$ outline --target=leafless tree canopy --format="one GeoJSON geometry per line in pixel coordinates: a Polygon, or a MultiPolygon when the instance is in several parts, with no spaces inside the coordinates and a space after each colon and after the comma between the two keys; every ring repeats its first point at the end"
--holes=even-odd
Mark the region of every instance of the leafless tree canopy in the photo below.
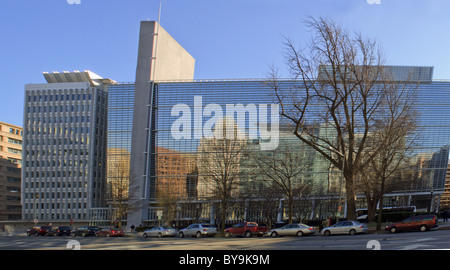
{"type": "Polygon", "coordinates": [[[214,199],[220,201],[220,233],[225,228],[226,214],[229,200],[234,196],[237,196],[239,182],[240,168],[240,161],[246,145],[244,140],[238,138],[237,133],[237,127],[232,119],[223,118],[222,123],[215,128],[215,133],[222,132],[224,136],[217,136],[214,138],[204,138],[201,142],[199,148],[199,153],[197,160],[199,174],[198,181],[198,196],[214,199]],[[226,138],[227,128],[234,127],[234,138],[226,138]]]}
{"type": "Polygon", "coordinates": [[[302,181],[300,176],[305,170],[308,164],[303,160],[303,156],[296,150],[292,149],[287,145],[279,146],[276,150],[268,152],[260,152],[254,153],[253,157],[255,160],[257,165],[256,172],[266,178],[268,186],[276,186],[287,200],[288,208],[288,217],[289,223],[293,223],[293,208],[294,198],[298,198],[309,186],[306,182],[302,181]]]}
{"type": "Polygon", "coordinates": [[[392,132],[396,126],[404,124],[404,116],[401,110],[406,109],[405,98],[394,94],[399,89],[384,70],[384,59],[380,49],[375,41],[364,37],[359,33],[350,33],[331,20],[323,18],[309,18],[305,23],[311,31],[311,40],[306,47],[299,49],[288,38],[285,43],[287,63],[292,75],[301,85],[288,89],[283,87],[275,68],[272,69],[268,82],[273,89],[280,107],[282,118],[294,125],[293,132],[302,141],[311,147],[343,172],[349,219],[355,219],[355,178],[389,141],[387,135],[374,145],[373,134],[383,126],[383,132],[392,132]],[[399,102],[398,106],[385,106],[390,102],[399,102]],[[322,129],[328,132],[317,132],[322,129]]]}

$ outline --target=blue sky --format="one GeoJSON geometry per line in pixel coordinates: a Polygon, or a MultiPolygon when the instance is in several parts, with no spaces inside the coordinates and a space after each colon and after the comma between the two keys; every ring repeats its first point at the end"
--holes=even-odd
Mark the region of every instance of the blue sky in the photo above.
{"type": "MultiPolygon", "coordinates": [[[[301,46],[308,40],[309,34],[302,23],[306,15],[330,17],[350,30],[357,30],[369,37],[376,39],[383,48],[388,65],[401,65],[434,66],[434,79],[450,79],[450,36],[448,32],[450,25],[450,0],[380,0],[381,4],[370,5],[367,0],[201,0],[162,0],[161,24],[196,60],[195,79],[264,78],[271,63],[277,65],[284,76],[283,38],[288,37],[301,46]]],[[[28,83],[45,83],[42,72],[84,70],[88,69],[102,76],[121,82],[134,81],[136,68],[139,22],[143,20],[157,20],[160,0],[80,0],[81,4],[70,5],[67,0],[0,0],[0,72],[1,76],[0,93],[0,121],[22,126],[24,85],[28,83]]]]}

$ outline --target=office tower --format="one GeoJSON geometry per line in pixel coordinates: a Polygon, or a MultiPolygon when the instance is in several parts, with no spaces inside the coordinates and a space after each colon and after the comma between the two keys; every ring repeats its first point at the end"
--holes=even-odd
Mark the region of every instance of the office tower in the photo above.
{"type": "Polygon", "coordinates": [[[115,82],[111,80],[105,79],[89,71],[60,72],[44,73],[47,84],[29,84],[25,86],[23,147],[22,194],[23,219],[27,221],[60,221],[65,220],[86,221],[98,218],[97,210],[105,207],[106,171],[107,85],[115,82]]]}
{"type": "Polygon", "coordinates": [[[0,122],[0,221],[15,220],[21,219],[20,189],[21,181],[22,153],[22,128],[17,126],[2,122],[0,122]]]}
{"type": "Polygon", "coordinates": [[[116,220],[120,222],[127,217],[129,192],[130,172],[130,159],[133,115],[134,93],[134,84],[114,84],[108,86],[108,107],[107,148],[107,191],[108,211],[112,211],[108,215],[111,220],[116,220]]]}
{"type": "Polygon", "coordinates": [[[154,180],[155,156],[151,154],[155,151],[154,140],[152,133],[155,123],[155,117],[154,110],[156,98],[155,89],[153,86],[154,81],[165,80],[192,80],[194,73],[195,59],[168,33],[157,22],[151,21],[141,21],[139,40],[135,87],[135,96],[133,110],[133,121],[130,166],[130,195],[128,217],[128,223],[136,225],[149,218],[148,205],[151,199],[155,194],[155,178],[154,180]]]}
{"type": "MultiPolygon", "coordinates": [[[[205,113],[206,109],[219,108],[225,116],[229,104],[247,106],[251,104],[272,104],[273,100],[270,94],[272,90],[264,80],[236,80],[180,82],[176,81],[154,82],[153,124],[150,136],[150,156],[155,158],[153,163],[149,163],[148,171],[156,187],[161,187],[170,181],[180,186],[185,185],[189,192],[177,201],[179,212],[179,220],[197,220],[210,221],[216,217],[218,208],[214,205],[215,201],[208,196],[214,192],[212,183],[209,187],[204,179],[211,179],[211,170],[198,165],[190,171],[177,170],[168,174],[163,162],[170,156],[182,156],[186,158],[176,160],[187,166],[204,154],[205,148],[200,147],[203,138],[194,136],[199,130],[205,134],[205,125],[212,119],[213,114],[205,113]],[[173,132],[174,123],[186,114],[191,124],[186,138],[177,138],[173,132]],[[179,104],[183,104],[185,110],[183,114],[172,114],[179,104]],[[195,105],[195,100],[201,97],[203,101],[201,108],[195,105]],[[194,123],[199,118],[199,124],[194,123]]],[[[450,84],[445,81],[432,81],[432,68],[428,67],[417,68],[409,67],[389,67],[396,81],[405,81],[398,74],[411,69],[427,75],[414,77],[420,84],[406,82],[406,90],[416,92],[415,106],[419,112],[418,123],[418,136],[410,152],[400,175],[406,184],[397,186],[385,194],[385,206],[401,206],[414,205],[420,210],[427,210],[432,202],[431,209],[436,210],[439,198],[444,191],[450,141],[450,124],[448,113],[449,109],[446,102],[450,97],[450,84]]],[[[296,153],[307,156],[303,171],[298,177],[298,181],[312,183],[307,197],[297,199],[298,211],[311,210],[306,216],[311,217],[313,213],[334,214],[336,210],[335,205],[340,194],[345,195],[345,190],[341,188],[342,176],[341,171],[310,149],[294,136],[283,135],[280,125],[279,145],[289,145],[296,153]]],[[[238,203],[245,194],[246,203],[239,206],[230,206],[229,220],[238,220],[244,218],[262,221],[262,200],[266,190],[270,185],[270,179],[259,174],[255,178],[256,166],[251,161],[252,155],[243,151],[239,166],[239,179],[235,199],[238,203]],[[259,202],[261,211],[253,211],[257,206],[259,202]]],[[[148,185],[149,199],[148,218],[142,222],[158,222],[158,197],[148,185]]],[[[281,80],[279,84],[280,89],[294,89],[298,91],[305,91],[300,81],[292,80],[281,80]]],[[[262,151],[258,145],[264,141],[247,138],[251,130],[246,119],[247,150],[254,152],[262,151]]],[[[332,139],[335,134],[324,125],[317,125],[317,133],[332,139]]],[[[357,199],[364,206],[364,198],[362,194],[357,199]]],[[[168,184],[167,192],[172,191],[168,184]]]]}

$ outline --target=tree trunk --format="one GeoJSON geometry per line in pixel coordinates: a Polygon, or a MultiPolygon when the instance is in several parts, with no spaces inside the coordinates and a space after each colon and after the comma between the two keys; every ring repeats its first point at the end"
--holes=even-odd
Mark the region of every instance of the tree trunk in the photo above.
{"type": "Polygon", "coordinates": [[[347,220],[356,220],[356,202],[355,197],[354,176],[351,174],[346,174],[344,173],[346,184],[345,182],[346,191],[347,211],[347,220]]]}
{"type": "Polygon", "coordinates": [[[224,233],[224,231],[226,223],[226,213],[228,205],[227,200],[228,199],[224,198],[221,203],[222,207],[221,212],[221,221],[219,230],[219,234],[222,236],[224,233]]]}
{"type": "Polygon", "coordinates": [[[370,194],[366,194],[367,205],[368,215],[368,221],[370,222],[374,222],[375,220],[376,209],[377,203],[377,196],[370,196],[370,194]]]}
{"type": "Polygon", "coordinates": [[[385,184],[385,179],[382,179],[382,181],[380,191],[380,200],[378,213],[378,217],[376,230],[378,231],[381,230],[382,215],[383,203],[384,192],[385,184]]]}
{"type": "Polygon", "coordinates": [[[291,193],[288,199],[289,215],[289,222],[287,223],[292,224],[293,220],[293,197],[291,193]]]}

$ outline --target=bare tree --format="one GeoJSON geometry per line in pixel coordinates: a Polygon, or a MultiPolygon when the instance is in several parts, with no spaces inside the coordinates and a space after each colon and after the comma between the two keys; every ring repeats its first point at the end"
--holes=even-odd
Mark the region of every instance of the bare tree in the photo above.
{"type": "Polygon", "coordinates": [[[376,151],[376,155],[368,155],[371,159],[367,167],[363,168],[359,176],[359,189],[365,194],[368,205],[368,213],[369,221],[373,221],[378,204],[380,209],[379,219],[381,222],[381,212],[383,204],[383,197],[385,193],[393,190],[399,187],[399,183],[405,185],[407,181],[411,181],[413,179],[405,179],[398,175],[408,166],[409,156],[416,142],[418,135],[417,130],[418,112],[415,107],[416,91],[418,85],[413,82],[405,84],[392,81],[384,82],[388,84],[385,88],[389,90],[384,101],[382,113],[384,116],[380,118],[374,131],[370,136],[371,146],[368,151],[376,151]]]}
{"type": "Polygon", "coordinates": [[[178,218],[177,217],[177,204],[178,198],[171,193],[170,189],[158,189],[157,194],[157,196],[158,206],[162,208],[162,212],[165,225],[171,226],[173,221],[178,218]]]}
{"type": "MultiPolygon", "coordinates": [[[[308,47],[304,49],[297,49],[292,41],[286,40],[288,65],[294,78],[298,81],[298,87],[285,88],[283,83],[279,79],[276,69],[272,69],[268,83],[273,89],[277,100],[280,105],[282,118],[294,124],[294,134],[302,141],[319,153],[335,167],[342,171],[345,181],[345,188],[347,204],[348,220],[356,217],[355,197],[356,193],[355,184],[356,175],[371,161],[365,155],[376,155],[379,149],[367,150],[369,144],[370,134],[376,129],[376,124],[383,115],[382,106],[387,94],[386,84],[381,83],[384,81],[383,57],[376,42],[363,37],[360,33],[351,34],[333,21],[322,18],[310,18],[306,21],[306,25],[312,32],[312,38],[308,47]],[[322,128],[330,129],[333,136],[322,136],[317,131],[322,128]]],[[[387,143],[381,142],[379,148],[387,143]]]]}
{"type": "Polygon", "coordinates": [[[266,180],[270,186],[274,185],[277,186],[281,193],[286,199],[288,207],[288,218],[290,225],[293,221],[294,209],[294,200],[296,197],[300,197],[301,194],[308,186],[307,182],[302,180],[301,174],[303,173],[308,164],[302,154],[296,148],[297,152],[292,150],[289,145],[278,146],[277,150],[266,152],[268,151],[256,153],[254,157],[258,165],[257,172],[261,175],[265,176],[268,180],[266,180]]]}
{"type": "Polygon", "coordinates": [[[256,206],[260,209],[262,214],[264,218],[263,222],[270,228],[274,225],[277,220],[277,216],[279,212],[279,202],[283,195],[282,191],[280,189],[278,185],[273,185],[264,189],[261,193],[264,197],[259,197],[263,199],[258,200],[256,206]]]}
{"type": "Polygon", "coordinates": [[[226,215],[229,201],[233,196],[237,196],[238,190],[241,157],[246,146],[245,140],[241,139],[237,135],[238,131],[233,119],[224,118],[222,122],[217,124],[213,134],[217,135],[213,138],[204,138],[201,142],[199,148],[199,153],[197,157],[197,165],[199,173],[198,180],[198,196],[218,200],[220,203],[220,217],[219,232],[222,233],[225,228],[226,220],[226,215]],[[226,133],[230,128],[234,128],[233,136],[227,136],[226,133]]]}
{"type": "Polygon", "coordinates": [[[107,174],[108,184],[109,189],[108,192],[108,198],[110,201],[113,208],[118,209],[116,210],[113,218],[118,221],[118,226],[121,227],[122,225],[122,220],[126,217],[128,209],[129,187],[129,172],[130,168],[129,157],[129,153],[126,149],[114,148],[109,148],[108,151],[107,174]]]}
{"type": "Polygon", "coordinates": [[[377,226],[377,230],[381,230],[381,221],[383,205],[383,198],[385,190],[388,185],[387,181],[391,178],[398,179],[393,177],[399,170],[406,165],[405,161],[407,161],[408,155],[412,150],[418,136],[417,131],[418,112],[414,106],[415,96],[417,85],[412,84],[398,89],[395,83],[390,83],[392,89],[387,96],[385,109],[386,113],[386,117],[379,123],[378,128],[374,134],[375,144],[379,141],[382,145],[377,148],[377,154],[371,157],[370,163],[380,184],[379,212],[377,226]]]}

